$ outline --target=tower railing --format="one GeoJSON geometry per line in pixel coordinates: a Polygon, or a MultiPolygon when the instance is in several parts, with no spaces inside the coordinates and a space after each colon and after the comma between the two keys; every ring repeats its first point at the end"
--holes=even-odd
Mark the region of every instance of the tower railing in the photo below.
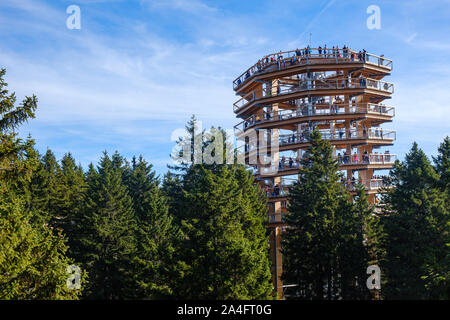
{"type": "Polygon", "coordinates": [[[285,214],[281,212],[276,212],[278,213],[270,213],[268,217],[269,217],[269,223],[284,223],[285,221],[285,214]]]}
{"type": "MultiPolygon", "coordinates": [[[[359,180],[355,179],[353,180],[348,179],[346,182],[344,178],[340,183],[349,191],[356,191],[357,185],[362,184],[366,190],[377,190],[381,188],[390,186],[381,178],[376,178],[372,179],[367,179],[359,180]]],[[[266,195],[269,199],[285,197],[289,197],[289,190],[292,186],[292,184],[283,184],[281,183],[274,186],[264,186],[262,187],[266,195]]]]}
{"type": "Polygon", "coordinates": [[[233,81],[233,88],[236,89],[243,84],[253,76],[300,65],[319,64],[326,64],[349,63],[361,62],[383,67],[387,68],[391,71],[393,65],[392,60],[366,52],[359,52],[349,49],[322,49],[319,54],[319,48],[311,48],[309,53],[304,54],[307,49],[299,50],[293,50],[270,54],[265,56],[252,66],[245,71],[233,81]]]}
{"type": "MultiPolygon", "coordinates": [[[[396,138],[396,131],[392,130],[375,127],[376,128],[351,129],[346,131],[342,129],[334,130],[335,131],[329,129],[323,130],[324,129],[319,130],[323,139],[333,142],[342,141],[348,144],[348,140],[368,140],[366,139],[384,141],[388,144],[391,144],[396,138]]],[[[272,152],[273,147],[265,145],[262,149],[258,148],[257,140],[256,136],[247,143],[241,145],[236,148],[237,152],[243,154],[254,162],[259,157],[266,157],[268,149],[272,152]]],[[[309,137],[310,131],[304,131],[297,133],[279,135],[278,140],[278,144],[275,148],[292,145],[292,146],[309,142],[309,137]]],[[[271,163],[270,159],[265,163],[271,163]]],[[[377,159],[375,156],[371,159],[377,159]]]]}
{"type": "Polygon", "coordinates": [[[373,178],[375,179],[361,180],[363,181],[353,180],[348,180],[342,183],[346,188],[347,190],[352,191],[356,191],[357,186],[358,182],[364,185],[365,189],[365,190],[369,191],[373,190],[377,190],[381,188],[385,188],[390,186],[381,178],[373,178]]]}
{"type": "MultiPolygon", "coordinates": [[[[370,139],[391,140],[395,140],[396,134],[395,130],[384,129],[376,127],[377,128],[361,129],[363,130],[355,129],[351,129],[346,131],[341,129],[335,130],[319,130],[322,136],[322,139],[331,140],[358,139],[370,139]]],[[[301,143],[308,142],[309,133],[308,131],[304,131],[300,133],[286,134],[279,136],[279,144],[280,146],[284,145],[301,143]]]]}
{"type": "Polygon", "coordinates": [[[248,93],[236,101],[233,105],[235,113],[249,104],[264,98],[287,95],[297,92],[329,89],[329,90],[352,89],[358,88],[363,89],[372,89],[383,92],[393,93],[394,89],[393,84],[385,81],[368,78],[351,78],[337,77],[339,78],[326,79],[328,78],[303,80],[299,79],[296,84],[283,84],[278,87],[275,94],[271,88],[259,88],[248,93]]]}
{"type": "MultiPolygon", "coordinates": [[[[397,158],[397,154],[385,153],[373,153],[369,154],[363,153],[355,153],[347,155],[346,154],[334,156],[333,158],[338,161],[339,167],[352,166],[369,165],[373,164],[378,165],[393,165],[397,158]]],[[[290,158],[293,160],[286,160],[284,163],[280,161],[270,166],[260,166],[253,171],[255,175],[263,175],[269,176],[284,172],[298,169],[302,167],[300,160],[290,158]]]]}
{"type": "Polygon", "coordinates": [[[289,120],[297,118],[302,118],[314,116],[346,115],[355,114],[376,114],[393,117],[395,114],[395,108],[391,106],[387,106],[383,104],[378,104],[366,103],[345,105],[341,103],[318,103],[314,104],[302,104],[295,110],[284,110],[273,112],[264,112],[262,117],[257,115],[252,115],[233,127],[241,132],[246,130],[258,124],[277,121],[289,120]]]}

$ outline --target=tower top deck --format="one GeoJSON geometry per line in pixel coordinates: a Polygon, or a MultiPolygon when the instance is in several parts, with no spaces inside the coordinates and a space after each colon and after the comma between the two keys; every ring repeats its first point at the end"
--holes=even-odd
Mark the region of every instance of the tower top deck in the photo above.
{"type": "MultiPolygon", "coordinates": [[[[282,51],[265,55],[245,71],[233,81],[233,88],[238,94],[250,83],[256,78],[267,76],[276,71],[288,70],[291,69],[293,73],[298,73],[298,67],[304,66],[309,67],[314,66],[315,71],[329,70],[336,66],[336,68],[341,68],[346,64],[349,69],[360,68],[365,68],[370,69],[374,78],[378,77],[382,77],[389,74],[393,67],[392,60],[385,58],[383,54],[379,56],[369,53],[364,50],[360,51],[356,51],[348,48],[340,48],[334,47],[330,48],[322,47],[313,48],[307,47],[305,48],[286,51],[282,51]]],[[[289,75],[289,72],[284,72],[284,75],[289,75]]]]}

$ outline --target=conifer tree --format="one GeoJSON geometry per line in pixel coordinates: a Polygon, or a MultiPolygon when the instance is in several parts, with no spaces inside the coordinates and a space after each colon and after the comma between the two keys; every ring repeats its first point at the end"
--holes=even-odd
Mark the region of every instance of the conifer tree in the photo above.
{"type": "Polygon", "coordinates": [[[390,174],[390,184],[395,188],[389,189],[383,201],[386,205],[383,221],[383,227],[386,233],[386,238],[383,245],[386,251],[386,262],[381,266],[388,279],[383,294],[389,299],[426,299],[443,297],[445,289],[442,285],[434,286],[436,279],[438,284],[444,270],[432,270],[448,259],[448,249],[449,213],[445,198],[445,192],[438,187],[439,176],[430,163],[423,151],[414,143],[410,151],[403,162],[396,162],[390,174]]]}
{"type": "Polygon", "coordinates": [[[363,245],[362,217],[357,214],[361,210],[353,206],[350,200],[350,195],[340,183],[337,161],[333,160],[331,146],[327,140],[322,140],[319,132],[315,129],[310,138],[310,146],[299,170],[299,181],[292,186],[289,193],[289,213],[285,218],[288,227],[283,236],[282,250],[284,257],[282,278],[285,284],[297,285],[285,292],[293,298],[308,299],[353,299],[364,298],[366,293],[363,287],[365,283],[363,279],[367,262],[363,245]]]}
{"type": "Polygon", "coordinates": [[[14,93],[9,94],[4,79],[5,70],[1,69],[0,74],[0,227],[0,299],[77,299],[82,291],[70,289],[66,284],[69,276],[66,272],[69,265],[73,263],[66,255],[67,246],[64,239],[60,233],[56,233],[49,225],[35,219],[38,213],[25,206],[24,193],[18,189],[25,181],[29,182],[39,163],[39,159],[34,147],[34,141],[29,137],[25,142],[17,138],[16,130],[20,124],[34,117],[37,100],[35,96],[27,97],[19,107],[15,106],[16,98],[14,93]]]}
{"type": "Polygon", "coordinates": [[[72,155],[69,153],[62,156],[60,169],[57,175],[57,184],[55,207],[55,217],[58,217],[54,224],[56,227],[61,228],[68,239],[68,244],[72,253],[72,247],[76,246],[76,238],[78,235],[76,229],[76,224],[79,220],[81,216],[85,194],[87,186],[84,173],[81,166],[76,164],[75,160],[72,155]]]}
{"type": "Polygon", "coordinates": [[[267,200],[266,196],[260,187],[255,182],[251,172],[247,171],[243,165],[233,165],[234,176],[237,181],[241,198],[239,203],[242,207],[240,217],[245,236],[250,242],[252,247],[252,251],[255,255],[253,259],[252,271],[255,275],[255,281],[246,284],[251,288],[252,295],[259,298],[264,298],[273,299],[273,288],[271,276],[271,262],[269,256],[269,249],[267,227],[267,200]]]}
{"type": "Polygon", "coordinates": [[[172,256],[174,253],[173,240],[177,237],[178,233],[172,222],[172,218],[169,214],[167,201],[159,188],[159,181],[150,165],[141,156],[137,159],[133,157],[131,165],[127,170],[125,176],[125,182],[132,200],[135,217],[137,224],[135,238],[136,236],[136,254],[134,258],[134,276],[136,283],[135,297],[143,299],[163,297],[171,295],[170,280],[170,276],[173,271],[173,265],[172,256]]]}
{"type": "Polygon", "coordinates": [[[433,157],[434,167],[439,177],[437,185],[442,192],[444,201],[444,205],[447,209],[447,213],[441,223],[441,230],[440,232],[445,243],[444,252],[440,255],[441,259],[437,259],[428,263],[427,268],[427,275],[423,277],[426,283],[426,287],[434,292],[434,296],[440,299],[450,299],[450,220],[449,216],[450,200],[450,138],[447,136],[438,148],[438,153],[436,157],[433,157]]]}
{"type": "MultiPolygon", "coordinates": [[[[450,138],[448,135],[440,145],[438,149],[438,155],[435,157],[433,157],[434,165],[435,170],[440,176],[438,185],[442,188],[441,189],[446,191],[447,193],[446,197],[449,202],[450,195],[449,197],[450,187],[450,138]]],[[[447,208],[450,204],[447,201],[447,208]]]]}
{"type": "Polygon", "coordinates": [[[97,179],[99,179],[99,174],[96,169],[94,165],[91,163],[88,165],[88,169],[85,175],[85,179],[88,186],[94,184],[97,179]]]}
{"type": "Polygon", "coordinates": [[[80,245],[79,253],[80,259],[89,273],[89,283],[86,294],[87,298],[107,299],[122,299],[132,296],[133,281],[132,276],[132,258],[135,254],[135,246],[134,235],[136,228],[131,199],[123,182],[124,167],[122,158],[116,152],[111,159],[105,152],[100,161],[97,172],[90,166],[87,179],[88,184],[82,218],[77,227],[80,245]]]}
{"type": "Polygon", "coordinates": [[[91,231],[89,223],[85,216],[87,209],[87,202],[88,196],[89,186],[94,186],[99,179],[99,174],[96,169],[94,165],[90,163],[87,171],[84,175],[85,186],[83,187],[84,191],[82,195],[81,194],[79,213],[72,215],[70,224],[71,224],[69,235],[69,243],[70,247],[69,252],[71,257],[73,257],[78,261],[83,261],[86,256],[86,237],[91,231]]]}
{"type": "Polygon", "coordinates": [[[188,169],[194,164],[198,164],[202,163],[202,153],[205,147],[206,142],[204,140],[205,135],[205,130],[200,130],[197,119],[193,114],[185,127],[186,136],[178,138],[176,144],[178,148],[175,152],[171,154],[171,158],[177,162],[175,165],[169,165],[168,168],[172,170],[169,174],[176,176],[180,175],[188,169]]]}
{"type": "MultiPolygon", "coordinates": [[[[356,193],[353,205],[355,217],[359,220],[354,224],[362,228],[363,244],[363,248],[358,258],[359,270],[363,271],[358,277],[362,282],[358,289],[362,291],[355,295],[364,298],[369,298],[369,296],[365,286],[366,268],[371,265],[375,265],[379,266],[385,257],[385,252],[382,247],[381,243],[385,236],[383,232],[380,215],[379,216],[380,210],[375,210],[375,207],[369,203],[364,184],[358,183],[356,186],[356,193]]],[[[379,299],[379,292],[374,292],[372,298],[379,299]]],[[[359,248],[361,242],[358,240],[354,247],[359,248]]],[[[355,263],[350,258],[347,263],[355,263]]],[[[380,278],[383,282],[384,277],[380,278]]]]}
{"type": "MultiPolygon", "coordinates": [[[[271,282],[268,237],[265,230],[266,216],[265,199],[259,186],[253,184],[253,177],[241,165],[226,165],[219,163],[202,163],[199,158],[212,142],[216,141],[218,131],[222,134],[223,142],[227,145],[227,140],[222,129],[212,129],[210,135],[204,132],[197,132],[195,117],[187,124],[188,140],[180,139],[179,146],[191,151],[189,160],[171,168],[177,171],[166,175],[163,187],[164,193],[169,197],[170,211],[183,234],[183,238],[176,245],[178,278],[173,287],[174,297],[192,299],[270,299],[273,290],[271,282]]],[[[229,147],[215,145],[219,147],[210,153],[214,157],[219,152],[225,152],[229,147]]]]}
{"type": "Polygon", "coordinates": [[[182,205],[180,202],[183,196],[182,184],[182,180],[179,174],[175,174],[169,170],[164,176],[162,184],[161,190],[168,204],[169,208],[169,212],[172,218],[177,225],[181,224],[179,217],[182,215],[175,210],[182,209],[182,205]]]}
{"type": "MultiPolygon", "coordinates": [[[[56,233],[47,225],[33,225],[29,220],[25,212],[23,201],[17,199],[13,202],[7,201],[1,195],[0,204],[0,250],[0,299],[50,299],[54,300],[67,299],[78,299],[82,290],[68,288],[67,283],[68,278],[67,267],[74,262],[67,257],[67,246],[61,233],[56,233]]],[[[82,273],[80,285],[83,286],[86,274],[82,273]]]]}
{"type": "Polygon", "coordinates": [[[50,223],[53,227],[59,218],[59,211],[57,205],[57,194],[59,186],[59,182],[57,178],[60,173],[60,167],[53,152],[49,148],[39,161],[39,164],[33,172],[31,179],[28,181],[21,179],[21,184],[17,189],[17,193],[23,194],[27,202],[27,209],[38,214],[33,218],[41,223],[50,223]]]}
{"type": "Polygon", "coordinates": [[[35,117],[35,112],[37,105],[37,99],[34,95],[30,97],[26,97],[19,106],[15,105],[17,99],[15,93],[9,93],[4,77],[6,70],[1,68],[0,73],[0,167],[0,192],[6,192],[8,188],[18,182],[18,177],[22,176],[29,179],[37,163],[36,157],[28,157],[35,153],[34,146],[34,141],[30,138],[25,141],[17,137],[16,129],[22,124],[35,117]]]}
{"type": "Polygon", "coordinates": [[[245,202],[245,199],[258,197],[262,205],[260,187],[249,184],[242,188],[242,181],[237,178],[235,169],[224,166],[218,167],[216,172],[199,165],[192,167],[183,182],[183,197],[182,201],[184,210],[181,220],[181,228],[185,237],[179,248],[179,258],[185,268],[182,278],[174,289],[174,293],[181,297],[189,299],[267,299],[271,297],[272,289],[270,274],[270,266],[268,256],[268,240],[264,229],[265,209],[254,204],[245,202]],[[243,188],[248,192],[245,196],[243,188]]]}

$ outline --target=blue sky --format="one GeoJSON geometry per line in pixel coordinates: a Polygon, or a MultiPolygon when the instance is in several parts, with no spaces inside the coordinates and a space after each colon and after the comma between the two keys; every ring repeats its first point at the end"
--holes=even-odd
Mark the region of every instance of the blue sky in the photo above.
{"type": "Polygon", "coordinates": [[[97,162],[103,150],[119,152],[128,157],[141,154],[152,163],[160,175],[165,172],[174,143],[171,139],[172,131],[183,127],[191,114],[196,114],[206,128],[212,125],[230,128],[237,122],[232,111],[232,104],[236,100],[232,88],[232,80],[265,54],[305,46],[312,32],[312,45],[347,46],[355,50],[366,49],[369,53],[382,54],[394,61],[393,73],[386,80],[395,83],[395,93],[388,103],[396,107],[395,121],[385,127],[397,129],[397,140],[390,150],[402,158],[415,140],[431,156],[445,136],[450,134],[450,23],[450,0],[373,1],[315,0],[281,1],[215,0],[94,0],[88,1],[0,0],[0,66],[7,69],[6,80],[21,100],[26,95],[37,94],[39,101],[37,117],[21,129],[22,135],[30,133],[36,139],[38,149],[43,152],[50,147],[58,157],[69,151],[86,167],[89,162],[97,162]],[[73,3],[81,8],[81,30],[69,30],[66,26],[66,8],[73,3]],[[378,5],[381,10],[381,30],[369,30],[366,26],[368,5],[378,5]]]}

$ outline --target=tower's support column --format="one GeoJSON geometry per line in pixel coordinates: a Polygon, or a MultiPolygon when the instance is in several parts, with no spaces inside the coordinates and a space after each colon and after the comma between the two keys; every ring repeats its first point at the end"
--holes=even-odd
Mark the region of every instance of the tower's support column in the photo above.
{"type": "MultiPolygon", "coordinates": [[[[281,227],[278,226],[273,229],[273,233],[274,237],[272,244],[273,247],[274,267],[275,272],[274,277],[274,284],[279,298],[283,298],[282,283],[281,279],[282,267],[281,242],[281,227]]],[[[275,223],[281,222],[281,201],[274,202],[274,210],[276,217],[275,223]]],[[[271,92],[273,96],[277,95],[279,84],[279,80],[275,78],[272,82],[272,90],[271,92]]],[[[279,152],[278,150],[273,150],[272,153],[274,164],[278,167],[280,159],[279,152]]],[[[272,138],[275,142],[279,137],[279,129],[272,129],[272,138]]],[[[272,104],[272,111],[274,115],[278,113],[279,109],[278,103],[274,103],[276,104],[272,104]]],[[[274,186],[278,184],[281,188],[281,179],[278,175],[274,179],[274,186]]]]}

